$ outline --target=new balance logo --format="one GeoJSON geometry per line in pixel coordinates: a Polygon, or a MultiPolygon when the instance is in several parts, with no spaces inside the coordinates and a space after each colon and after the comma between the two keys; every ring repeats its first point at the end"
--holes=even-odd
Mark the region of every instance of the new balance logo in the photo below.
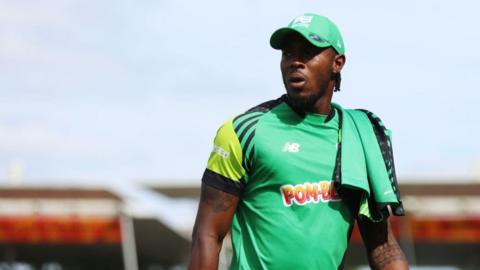
{"type": "Polygon", "coordinates": [[[284,152],[290,152],[294,153],[299,152],[300,144],[296,143],[286,142],[282,150],[284,152]]]}

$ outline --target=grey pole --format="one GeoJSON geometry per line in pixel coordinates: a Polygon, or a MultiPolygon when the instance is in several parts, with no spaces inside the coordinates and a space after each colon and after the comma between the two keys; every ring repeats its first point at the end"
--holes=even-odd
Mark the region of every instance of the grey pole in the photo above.
{"type": "Polygon", "coordinates": [[[121,235],[122,249],[124,265],[124,270],[138,270],[137,252],[136,247],[134,229],[132,218],[126,214],[121,213],[120,217],[121,235]]]}

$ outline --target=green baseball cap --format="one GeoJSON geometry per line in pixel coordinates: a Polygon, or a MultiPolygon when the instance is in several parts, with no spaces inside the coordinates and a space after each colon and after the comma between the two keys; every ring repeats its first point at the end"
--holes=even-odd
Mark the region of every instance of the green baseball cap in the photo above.
{"type": "Polygon", "coordinates": [[[331,20],[326,17],[311,13],[307,13],[294,19],[293,19],[287,27],[280,28],[273,33],[270,39],[270,45],[275,49],[282,49],[284,40],[287,35],[293,31],[300,34],[313,45],[319,47],[333,47],[338,54],[343,55],[345,51],[343,40],[338,28],[331,20]]]}

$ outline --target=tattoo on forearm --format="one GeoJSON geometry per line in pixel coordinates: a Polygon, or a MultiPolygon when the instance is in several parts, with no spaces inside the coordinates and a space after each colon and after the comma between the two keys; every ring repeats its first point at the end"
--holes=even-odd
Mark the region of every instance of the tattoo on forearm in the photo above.
{"type": "Polygon", "coordinates": [[[396,261],[402,261],[407,263],[405,256],[399,246],[395,243],[386,243],[377,247],[372,251],[371,256],[371,265],[372,269],[377,270],[383,269],[392,263],[396,261]]]}
{"type": "Polygon", "coordinates": [[[212,207],[215,212],[221,212],[225,211],[231,207],[234,203],[235,196],[219,190],[208,186],[206,185],[202,185],[202,190],[201,201],[206,203],[212,207]]]}

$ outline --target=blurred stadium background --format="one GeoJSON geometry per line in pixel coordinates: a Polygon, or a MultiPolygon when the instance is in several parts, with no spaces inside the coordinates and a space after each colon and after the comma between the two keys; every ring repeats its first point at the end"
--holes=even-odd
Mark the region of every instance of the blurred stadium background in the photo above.
{"type": "MultiPolygon", "coordinates": [[[[190,237],[199,197],[199,185],[164,185],[165,181],[143,181],[121,188],[107,184],[88,185],[70,184],[54,185],[47,183],[28,184],[12,179],[1,182],[0,191],[0,269],[85,270],[101,270],[111,269],[140,270],[185,269],[189,255],[190,237]]],[[[453,184],[402,184],[401,189],[407,213],[405,218],[391,218],[392,228],[410,261],[413,269],[480,269],[480,182],[473,181],[453,184]]],[[[359,233],[355,229],[350,242],[345,269],[365,269],[367,262],[359,233]]],[[[231,246],[227,237],[221,257],[221,269],[227,269],[231,246]]],[[[421,178],[410,181],[422,183],[421,178]]]]}
{"type": "MultiPolygon", "coordinates": [[[[347,107],[365,107],[380,116],[393,131],[397,170],[407,214],[404,218],[391,220],[394,230],[415,270],[480,270],[480,127],[478,120],[480,59],[479,2],[471,0],[378,1],[242,0],[229,1],[215,0],[111,0],[93,1],[71,0],[0,0],[0,179],[0,220],[0,270],[149,270],[184,269],[189,256],[190,236],[197,208],[200,180],[216,129],[225,120],[262,101],[278,97],[283,91],[278,65],[280,54],[267,45],[271,33],[294,16],[307,12],[318,12],[330,17],[340,26],[347,48],[347,63],[342,73],[342,91],[335,95],[335,101],[347,107]]],[[[358,232],[353,232],[346,269],[367,269],[364,252],[358,232]]],[[[221,268],[226,269],[231,250],[227,239],[222,255],[221,268]]]]}

